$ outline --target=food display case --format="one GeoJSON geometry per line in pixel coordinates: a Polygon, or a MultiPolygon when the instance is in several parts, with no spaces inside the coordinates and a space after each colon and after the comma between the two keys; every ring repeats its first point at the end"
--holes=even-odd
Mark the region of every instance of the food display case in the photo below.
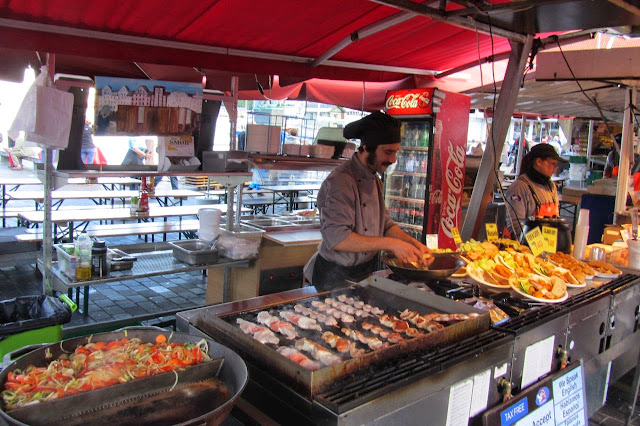
{"type": "Polygon", "coordinates": [[[385,177],[385,193],[386,203],[393,220],[407,233],[420,241],[425,242],[427,234],[436,234],[439,248],[455,248],[452,235],[452,228],[460,228],[460,220],[464,180],[470,98],[464,95],[446,92],[432,88],[394,91],[387,92],[386,112],[402,121],[401,136],[401,146],[396,163],[387,169],[385,177]]]}

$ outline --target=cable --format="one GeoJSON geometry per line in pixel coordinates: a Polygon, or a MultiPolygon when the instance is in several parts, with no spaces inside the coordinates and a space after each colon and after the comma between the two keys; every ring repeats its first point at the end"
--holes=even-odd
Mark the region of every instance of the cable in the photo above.
{"type": "MultiPolygon", "coordinates": [[[[565,55],[559,42],[559,38],[557,36],[553,36],[557,45],[562,57],[574,80],[578,86],[581,92],[586,98],[589,102],[595,106],[599,113],[602,119],[605,124],[605,127],[609,136],[613,141],[614,148],[615,148],[619,155],[620,153],[620,147],[618,146],[614,136],[611,131],[609,123],[603,113],[602,108],[598,105],[597,101],[592,99],[587,95],[582,86],[575,75],[565,55]]],[[[625,105],[625,110],[627,108],[625,105]]]]}

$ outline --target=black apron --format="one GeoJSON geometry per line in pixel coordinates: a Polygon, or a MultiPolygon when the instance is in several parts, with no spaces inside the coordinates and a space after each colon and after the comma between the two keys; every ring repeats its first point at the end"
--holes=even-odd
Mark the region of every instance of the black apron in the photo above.
{"type": "Polygon", "coordinates": [[[348,286],[347,280],[358,282],[368,277],[375,270],[377,263],[377,256],[366,262],[355,266],[343,266],[331,261],[327,260],[318,254],[314,263],[312,282],[317,291],[330,291],[348,286]]]}

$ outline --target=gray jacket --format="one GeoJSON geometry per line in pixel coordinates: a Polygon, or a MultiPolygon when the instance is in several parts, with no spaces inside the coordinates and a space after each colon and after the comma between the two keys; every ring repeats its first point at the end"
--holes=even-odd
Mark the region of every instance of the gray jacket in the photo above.
{"type": "Polygon", "coordinates": [[[505,195],[505,206],[507,210],[507,227],[513,238],[520,239],[521,228],[516,222],[521,222],[525,219],[535,214],[538,207],[529,185],[533,188],[541,203],[544,204],[555,203],[558,207],[559,203],[557,189],[552,181],[549,186],[536,183],[530,180],[525,174],[521,174],[511,185],[508,189],[505,195]]]}
{"type": "Polygon", "coordinates": [[[334,250],[335,246],[345,239],[352,232],[365,236],[382,237],[394,224],[385,205],[382,182],[379,177],[360,162],[356,154],[350,160],[335,169],[323,183],[319,191],[317,204],[320,212],[320,216],[322,239],[318,252],[324,258],[344,266],[358,265],[371,260],[377,252],[368,252],[356,253],[334,250]]]}

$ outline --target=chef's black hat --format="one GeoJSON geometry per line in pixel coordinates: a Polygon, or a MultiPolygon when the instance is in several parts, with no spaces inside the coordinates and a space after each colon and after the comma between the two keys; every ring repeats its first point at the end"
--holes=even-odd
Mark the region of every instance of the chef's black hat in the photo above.
{"type": "Polygon", "coordinates": [[[377,147],[378,145],[387,144],[400,143],[401,139],[401,122],[396,118],[379,111],[366,116],[359,120],[348,124],[343,131],[343,136],[347,139],[360,139],[363,145],[370,147],[377,147]]]}

